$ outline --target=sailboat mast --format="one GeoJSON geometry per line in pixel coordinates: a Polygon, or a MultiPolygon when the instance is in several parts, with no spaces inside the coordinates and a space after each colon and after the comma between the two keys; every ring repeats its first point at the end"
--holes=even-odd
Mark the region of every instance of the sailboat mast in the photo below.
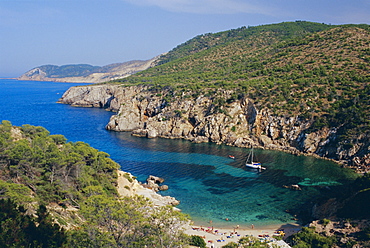
{"type": "Polygon", "coordinates": [[[252,146],[251,155],[251,164],[253,164],[253,148],[252,146]]]}

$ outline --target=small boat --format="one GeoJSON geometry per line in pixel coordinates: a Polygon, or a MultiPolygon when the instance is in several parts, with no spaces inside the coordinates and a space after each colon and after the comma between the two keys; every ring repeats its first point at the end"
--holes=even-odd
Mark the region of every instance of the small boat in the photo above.
{"type": "Polygon", "coordinates": [[[251,151],[248,156],[247,160],[245,164],[246,167],[254,169],[265,170],[266,168],[262,166],[260,162],[254,162],[253,159],[253,149],[252,147],[251,151]]]}
{"type": "Polygon", "coordinates": [[[235,156],[231,155],[228,155],[229,158],[234,159],[235,159],[235,156]]]}
{"type": "Polygon", "coordinates": [[[291,184],[293,185],[283,185],[284,188],[287,188],[295,190],[302,190],[300,186],[296,184],[291,184]]]}

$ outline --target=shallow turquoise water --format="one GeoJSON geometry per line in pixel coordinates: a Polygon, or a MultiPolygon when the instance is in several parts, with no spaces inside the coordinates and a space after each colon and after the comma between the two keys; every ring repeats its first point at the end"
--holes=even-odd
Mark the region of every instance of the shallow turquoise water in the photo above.
{"type": "Polygon", "coordinates": [[[255,149],[255,153],[258,159],[267,170],[261,172],[245,169],[244,164],[249,149],[224,146],[212,144],[195,144],[182,140],[135,138],[128,133],[111,132],[103,129],[112,114],[101,109],[83,108],[77,108],[55,103],[65,90],[75,84],[5,80],[0,80],[0,119],[10,121],[15,125],[28,124],[45,127],[53,134],[64,134],[69,141],[83,141],[98,149],[109,153],[113,159],[121,165],[122,170],[130,172],[144,182],[148,175],[154,175],[165,178],[165,184],[169,185],[169,190],[161,194],[175,196],[181,203],[178,207],[184,212],[189,214],[198,225],[206,225],[211,219],[214,226],[248,226],[252,224],[256,226],[278,225],[292,222],[292,216],[284,211],[288,209],[299,208],[302,204],[319,195],[323,189],[328,190],[334,186],[344,183],[355,175],[331,162],[311,157],[290,155],[282,152],[255,149]],[[300,184],[303,191],[292,191],[282,186],[291,184],[300,184]],[[236,160],[228,159],[229,154],[234,155],[236,160]],[[224,221],[227,217],[231,221],[224,221]]]}
{"type": "Polygon", "coordinates": [[[293,222],[291,214],[284,212],[291,209],[299,208],[301,204],[320,194],[320,190],[333,186],[339,185],[355,175],[331,162],[306,156],[296,156],[280,152],[254,149],[259,160],[267,169],[261,172],[244,168],[244,162],[248,153],[249,149],[215,145],[216,144],[193,144],[189,142],[177,140],[151,139],[133,137],[126,133],[112,133],[116,140],[120,140],[122,146],[130,147],[128,153],[123,154],[124,159],[119,161],[123,169],[132,172],[139,180],[144,181],[149,173],[166,179],[165,184],[169,185],[171,189],[161,194],[173,196],[181,201],[180,208],[185,212],[191,215],[198,225],[207,225],[211,219],[214,226],[224,226],[228,227],[237,225],[246,226],[253,224],[257,226],[279,225],[293,222]],[[283,186],[292,184],[298,184],[302,187],[302,191],[296,191],[284,188],[283,186]],[[232,154],[237,158],[234,160],[228,158],[228,154],[232,154]],[[144,157],[141,150],[147,150],[144,157]],[[230,221],[225,221],[226,217],[230,221]]]}

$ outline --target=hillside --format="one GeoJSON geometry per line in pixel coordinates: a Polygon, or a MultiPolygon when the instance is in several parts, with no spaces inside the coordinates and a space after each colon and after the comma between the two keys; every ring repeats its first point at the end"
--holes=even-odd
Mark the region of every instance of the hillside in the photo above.
{"type": "Polygon", "coordinates": [[[117,63],[104,66],[94,66],[86,64],[68,65],[57,66],[55,65],[45,65],[34,68],[25,73],[18,78],[20,80],[52,81],[59,82],[95,83],[103,82],[126,77],[153,66],[157,57],[152,59],[143,61],[139,60],[132,61],[121,63],[117,63]]]}
{"type": "Polygon", "coordinates": [[[118,172],[119,165],[109,158],[108,154],[97,150],[82,142],[69,143],[63,135],[50,135],[45,128],[32,126],[27,124],[20,127],[13,126],[9,121],[3,121],[0,125],[0,247],[143,247],[161,242],[164,248],[187,244],[188,240],[184,237],[182,228],[188,221],[187,217],[170,206],[154,206],[150,200],[137,195],[122,197],[117,191],[117,178],[130,182],[121,191],[131,191],[134,184],[139,185],[135,178],[128,173],[118,172]]]}
{"type": "MultiPolygon", "coordinates": [[[[296,21],[298,22],[293,23],[289,22],[258,26],[249,26],[217,33],[214,34],[210,33],[196,36],[196,37],[176,47],[168,53],[162,55],[158,61],[158,64],[163,64],[193,54],[216,47],[225,47],[234,43],[232,49],[236,49],[240,52],[245,53],[242,49],[247,47],[252,48],[252,47],[256,48],[264,46],[268,46],[282,40],[288,40],[294,38],[301,38],[308,34],[322,31],[331,27],[330,26],[318,23],[296,21]]],[[[228,56],[226,51],[222,56],[223,57],[228,56]]]]}
{"type": "MultiPolygon", "coordinates": [[[[293,23],[283,23],[237,29],[214,34],[200,35],[177,47],[159,58],[159,65],[124,79],[116,80],[115,84],[128,86],[141,85],[149,88],[145,89],[151,97],[158,96],[151,104],[158,100],[158,107],[154,112],[149,110],[145,116],[160,115],[172,116],[167,112],[170,108],[174,116],[179,116],[175,111],[182,111],[181,116],[185,122],[189,121],[190,133],[194,136],[207,137],[202,140],[241,146],[254,145],[285,150],[296,150],[329,158],[366,169],[370,162],[370,156],[367,148],[370,143],[370,100],[370,72],[370,34],[368,25],[342,25],[338,26],[298,21],[293,23]],[[256,109],[256,120],[248,119],[249,125],[243,124],[245,121],[231,121],[223,126],[220,131],[209,131],[209,133],[216,132],[225,138],[213,138],[199,126],[197,122],[192,121],[194,114],[178,105],[176,110],[174,104],[179,101],[192,100],[196,105],[202,97],[208,99],[208,105],[204,107],[203,116],[222,114],[232,117],[230,105],[249,99],[256,109]],[[231,142],[224,136],[236,134],[229,128],[234,126],[233,130],[241,130],[235,138],[247,138],[241,131],[245,131],[253,142],[231,142]],[[288,119],[294,120],[290,127],[286,127],[288,119]],[[264,116],[260,122],[257,115],[264,116]],[[278,123],[286,123],[279,127],[278,123]]],[[[125,130],[118,127],[123,114],[119,113],[109,125],[110,129],[120,131],[125,130]]],[[[168,136],[153,125],[159,136],[168,136]]],[[[172,136],[185,138],[189,133],[185,134],[177,134],[172,136]]]]}
{"type": "MultiPolygon", "coordinates": [[[[280,115],[289,114],[298,114],[309,118],[337,111],[340,106],[347,105],[357,97],[362,100],[356,102],[366,109],[369,105],[367,97],[369,77],[370,46],[368,26],[332,26],[320,24],[301,22],[270,25],[250,28],[242,28],[221,33],[199,36],[176,48],[167,54],[160,57],[159,64],[165,64],[150,69],[131,77],[117,82],[132,84],[148,84],[168,86],[184,91],[201,89],[212,93],[212,89],[221,88],[234,91],[249,97],[259,106],[268,107],[280,115]],[[311,30],[326,30],[320,32],[311,30]]],[[[370,119],[365,116],[361,116],[361,122],[366,122],[370,119]]]]}

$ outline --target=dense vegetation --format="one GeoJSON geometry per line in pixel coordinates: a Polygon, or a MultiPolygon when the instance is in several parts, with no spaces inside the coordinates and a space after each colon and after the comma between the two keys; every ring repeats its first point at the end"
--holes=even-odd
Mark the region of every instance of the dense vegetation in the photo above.
{"type": "Polygon", "coordinates": [[[107,154],[99,151],[82,142],[67,142],[65,137],[61,135],[50,135],[46,129],[29,125],[14,127],[9,121],[3,121],[0,127],[0,206],[0,247],[143,247],[147,245],[151,247],[180,247],[191,241],[183,233],[182,226],[189,221],[186,216],[170,207],[153,207],[149,201],[141,197],[133,197],[119,198],[116,189],[118,164],[111,160],[107,154]]]}
{"type": "Polygon", "coordinates": [[[0,247],[61,247],[66,238],[64,231],[60,229],[58,225],[53,224],[51,217],[47,213],[45,206],[41,206],[37,212],[37,218],[25,214],[26,209],[13,203],[10,199],[6,200],[2,199],[0,201],[0,247]]]}
{"type": "MultiPolygon", "coordinates": [[[[370,30],[368,25],[345,25],[335,26],[308,22],[298,21],[296,22],[275,24],[237,29],[213,34],[200,35],[179,46],[160,58],[157,66],[127,78],[114,82],[125,85],[140,84],[152,84],[152,90],[166,89],[168,93],[163,97],[169,103],[173,97],[196,97],[200,95],[219,97],[220,89],[233,91],[229,99],[223,99],[223,105],[245,96],[251,98],[259,108],[267,108],[277,115],[284,116],[298,116],[313,123],[309,131],[315,131],[324,127],[340,127],[338,133],[341,139],[353,140],[359,132],[369,135],[370,125],[370,30]]],[[[347,146],[352,146],[349,140],[347,146]]]]}

